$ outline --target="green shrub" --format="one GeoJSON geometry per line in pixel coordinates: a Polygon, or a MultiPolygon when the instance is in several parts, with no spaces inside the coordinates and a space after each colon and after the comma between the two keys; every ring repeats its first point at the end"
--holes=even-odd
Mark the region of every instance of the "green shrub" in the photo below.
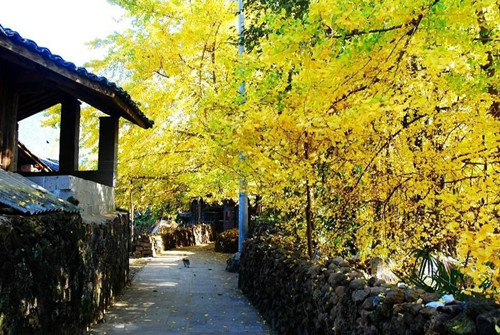
{"type": "Polygon", "coordinates": [[[468,282],[467,278],[455,264],[447,264],[436,257],[428,250],[424,249],[414,249],[411,255],[415,258],[415,262],[409,274],[405,274],[401,272],[395,271],[399,278],[405,282],[413,285],[428,292],[436,292],[442,294],[452,294],[457,297],[462,299],[467,297],[461,293],[466,289],[468,282]]]}

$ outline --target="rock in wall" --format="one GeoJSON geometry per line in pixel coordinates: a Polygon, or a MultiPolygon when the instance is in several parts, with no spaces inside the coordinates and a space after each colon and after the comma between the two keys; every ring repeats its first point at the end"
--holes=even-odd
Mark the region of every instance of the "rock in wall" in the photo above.
{"type": "Polygon", "coordinates": [[[398,335],[425,334],[429,335],[446,334],[495,335],[500,327],[500,310],[498,305],[486,302],[478,302],[456,303],[437,308],[424,307],[425,303],[438,299],[439,295],[428,293],[421,290],[393,287],[375,278],[364,279],[360,273],[354,270],[340,258],[335,258],[324,263],[314,263],[289,250],[285,250],[268,238],[255,238],[245,242],[240,262],[239,285],[242,291],[260,311],[263,316],[279,334],[319,335],[324,334],[344,335],[349,334],[390,334],[398,335]]]}
{"type": "Polygon", "coordinates": [[[215,243],[215,251],[223,253],[236,253],[238,250],[238,246],[239,232],[238,228],[232,228],[221,233],[217,235],[215,243]]]}
{"type": "Polygon", "coordinates": [[[133,256],[137,258],[146,257],[152,257],[155,255],[153,246],[154,246],[155,241],[153,237],[148,235],[143,234],[136,236],[134,243],[133,252],[133,256]]]}
{"type": "Polygon", "coordinates": [[[197,224],[199,225],[187,226],[181,226],[174,228],[168,228],[166,227],[161,229],[157,236],[161,236],[162,239],[154,238],[155,244],[155,248],[158,252],[162,250],[167,250],[180,247],[191,246],[209,243],[214,240],[214,231],[212,225],[206,224],[197,224]]]}
{"type": "Polygon", "coordinates": [[[119,214],[100,223],[84,223],[78,214],[53,213],[33,216],[0,216],[0,334],[77,334],[88,325],[101,318],[104,310],[110,303],[115,295],[126,284],[128,277],[128,254],[129,232],[127,214],[119,214]]]}

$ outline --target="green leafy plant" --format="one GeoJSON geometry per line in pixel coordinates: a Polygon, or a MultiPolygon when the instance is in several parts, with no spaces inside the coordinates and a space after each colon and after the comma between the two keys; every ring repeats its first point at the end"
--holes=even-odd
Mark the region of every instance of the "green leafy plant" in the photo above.
{"type": "Polygon", "coordinates": [[[435,292],[453,294],[458,296],[462,296],[462,292],[467,286],[467,278],[454,264],[446,263],[431,254],[430,250],[422,249],[417,249],[412,252],[412,257],[416,259],[409,273],[405,274],[401,272],[395,271],[397,276],[402,280],[428,292],[435,292]]]}

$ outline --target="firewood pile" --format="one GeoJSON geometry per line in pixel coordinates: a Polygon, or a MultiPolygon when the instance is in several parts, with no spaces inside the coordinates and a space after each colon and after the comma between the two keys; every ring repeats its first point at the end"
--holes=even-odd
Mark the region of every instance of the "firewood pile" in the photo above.
{"type": "Polygon", "coordinates": [[[133,253],[134,257],[138,258],[145,257],[153,257],[153,244],[151,240],[149,235],[138,235],[135,244],[135,249],[133,253]]]}

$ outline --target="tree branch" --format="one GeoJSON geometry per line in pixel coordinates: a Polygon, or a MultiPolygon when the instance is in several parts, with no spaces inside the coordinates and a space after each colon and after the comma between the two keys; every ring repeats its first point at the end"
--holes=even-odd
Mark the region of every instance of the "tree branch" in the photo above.
{"type": "Polygon", "coordinates": [[[412,121],[408,122],[406,126],[401,128],[389,137],[385,143],[379,149],[374,155],[369,162],[358,178],[352,189],[352,191],[354,191],[358,185],[362,178],[373,163],[376,158],[384,149],[388,147],[392,140],[396,137],[405,129],[410,125],[427,116],[426,114],[415,117],[412,121]]]}

